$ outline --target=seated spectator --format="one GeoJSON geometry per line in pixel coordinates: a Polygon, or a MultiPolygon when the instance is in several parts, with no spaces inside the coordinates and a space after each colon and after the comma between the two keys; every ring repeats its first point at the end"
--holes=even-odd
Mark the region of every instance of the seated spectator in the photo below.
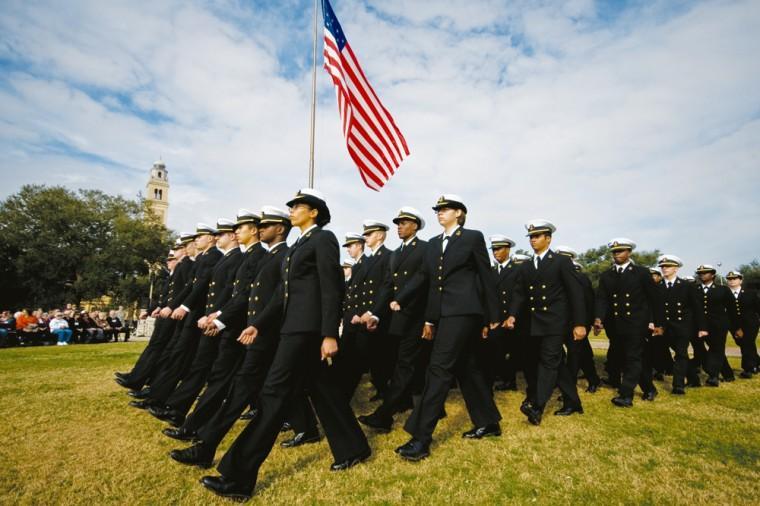
{"type": "Polygon", "coordinates": [[[16,320],[15,319],[9,310],[4,310],[0,316],[0,347],[10,346],[15,338],[16,327],[15,329],[16,320]]]}
{"type": "Polygon", "coordinates": [[[29,310],[26,308],[16,314],[16,329],[19,337],[20,345],[36,344],[38,331],[38,319],[32,315],[29,310]]]}
{"type": "Polygon", "coordinates": [[[104,341],[104,333],[102,328],[98,326],[92,315],[87,313],[85,310],[80,313],[79,323],[82,334],[82,338],[85,343],[102,342],[104,341]]]}
{"type": "Polygon", "coordinates": [[[50,333],[49,328],[49,324],[50,318],[49,314],[41,309],[38,309],[32,314],[37,320],[38,325],[36,338],[38,344],[45,345],[51,345],[57,341],[57,338],[50,333]]]}
{"type": "Polygon", "coordinates": [[[105,313],[101,311],[93,313],[93,318],[99,327],[103,330],[104,336],[104,342],[110,342],[114,337],[115,332],[110,326],[107,320],[107,317],[105,313]]]}
{"type": "MultiPolygon", "coordinates": [[[[68,322],[68,328],[72,331],[71,342],[73,343],[77,343],[81,341],[79,321],[74,317],[74,310],[70,309],[66,309],[63,313],[63,318],[68,322]]],[[[67,306],[71,306],[68,303],[67,306]]]]}
{"type": "Polygon", "coordinates": [[[62,346],[68,345],[72,335],[72,330],[69,328],[68,323],[61,312],[56,310],[53,318],[49,323],[50,332],[57,337],[57,345],[62,346]]]}
{"type": "Polygon", "coordinates": [[[127,342],[129,339],[130,328],[124,324],[122,320],[119,316],[117,310],[111,310],[106,320],[108,324],[111,328],[113,332],[114,342],[118,341],[118,334],[123,331],[125,335],[124,342],[127,342]]]}

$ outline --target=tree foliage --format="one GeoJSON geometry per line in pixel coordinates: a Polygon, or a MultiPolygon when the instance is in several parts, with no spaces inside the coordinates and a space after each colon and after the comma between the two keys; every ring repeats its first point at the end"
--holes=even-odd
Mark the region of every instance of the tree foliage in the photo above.
{"type": "Polygon", "coordinates": [[[49,307],[106,295],[123,304],[147,296],[148,264],[161,260],[170,246],[170,234],[147,209],[145,200],[134,201],[92,190],[73,192],[62,187],[29,185],[0,203],[0,282],[4,288],[0,293],[0,302],[5,307],[19,307],[23,305],[49,307]]]}
{"type": "Polygon", "coordinates": [[[738,268],[743,277],[743,286],[758,289],[760,289],[760,261],[756,259],[746,264],[742,265],[738,268]]]}

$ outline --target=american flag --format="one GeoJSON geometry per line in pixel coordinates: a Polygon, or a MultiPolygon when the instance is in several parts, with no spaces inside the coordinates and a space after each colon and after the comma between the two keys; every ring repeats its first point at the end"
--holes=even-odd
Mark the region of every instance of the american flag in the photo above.
{"type": "Polygon", "coordinates": [[[405,140],[387,109],[383,106],[366,77],[354,53],[351,48],[328,0],[322,0],[324,23],[324,68],[330,75],[335,87],[343,132],[349,154],[355,163],[366,186],[378,192],[395,172],[406,157],[410,154],[405,140]]]}

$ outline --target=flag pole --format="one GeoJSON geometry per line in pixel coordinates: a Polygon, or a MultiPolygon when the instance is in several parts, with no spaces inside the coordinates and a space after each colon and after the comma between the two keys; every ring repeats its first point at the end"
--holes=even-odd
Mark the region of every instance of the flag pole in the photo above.
{"type": "Polygon", "coordinates": [[[318,32],[317,28],[318,24],[318,0],[314,0],[313,33],[312,78],[311,110],[310,123],[310,146],[309,169],[309,188],[314,188],[314,163],[315,141],[315,121],[316,99],[316,72],[317,54],[318,32]]]}

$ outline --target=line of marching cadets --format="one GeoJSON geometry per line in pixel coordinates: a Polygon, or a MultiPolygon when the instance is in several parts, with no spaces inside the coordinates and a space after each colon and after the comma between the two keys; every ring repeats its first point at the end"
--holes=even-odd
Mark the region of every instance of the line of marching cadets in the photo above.
{"type": "Polygon", "coordinates": [[[582,370],[593,394],[600,384],[587,334],[605,329],[610,340],[607,367],[610,383],[618,389],[615,406],[631,407],[637,383],[645,400],[654,401],[653,364],[665,355],[672,365],[673,394],[685,394],[684,386],[700,386],[699,369],[708,373],[707,386],[734,378],[725,356],[726,335],[729,330],[742,347],[742,377],[751,377],[759,365],[755,341],[760,320],[757,292],[742,289],[740,273],[728,273],[730,287],[714,285],[715,268],[701,265],[699,286],[676,276],[682,261],[670,254],[659,258],[662,280],[629,259],[635,244],[624,238],[609,242],[615,264],[602,274],[596,294],[569,247],[549,248],[556,226],[545,220],[532,220],[526,226],[534,256],[509,255],[515,241],[503,236],[490,237],[495,263],[492,267],[483,233],[464,228],[468,209],[458,195],[442,195],[433,208],[442,231],[427,242],[418,237],[426,222],[419,211],[405,206],[394,219],[402,245],[392,252],[383,245],[389,226],[377,221],[365,221],[363,234],[347,234],[344,245],[353,259],[340,270],[340,246],[333,233],[322,228],[330,222],[330,211],[322,193],[304,188],[287,204],[289,212],[266,205],[259,214],[241,209],[235,222],[220,219],[215,227],[199,224],[195,234],[183,234],[168,262],[171,275],[162,294],[153,336],[130,372],[116,374],[116,381],[138,399],[129,403],[172,425],[163,434],[193,445],[170,453],[175,462],[209,468],[218,446],[239,417],[251,420],[218,463],[219,475],[202,477],[201,484],[219,495],[239,499],[251,497],[261,467],[283,429],[295,433],[280,446],[293,447],[319,440],[318,419],[335,460],[330,469],[343,471],[368,459],[372,453],[359,423],[379,432],[390,432],[396,414],[412,409],[403,427],[411,439],[395,450],[403,460],[417,461],[428,456],[437,421],[445,416],[445,398],[456,381],[474,427],[462,435],[469,440],[501,435],[500,414],[492,396],[495,389],[516,389],[515,374],[521,369],[528,388],[520,410],[531,424],[539,425],[555,388],[561,391],[562,406],[553,413],[561,417],[584,412],[575,382],[582,370]],[[349,403],[367,370],[382,402],[374,412],[356,418],[349,403]],[[301,232],[290,248],[285,241],[293,226],[301,232]],[[695,351],[690,362],[688,345],[695,351]]]}

